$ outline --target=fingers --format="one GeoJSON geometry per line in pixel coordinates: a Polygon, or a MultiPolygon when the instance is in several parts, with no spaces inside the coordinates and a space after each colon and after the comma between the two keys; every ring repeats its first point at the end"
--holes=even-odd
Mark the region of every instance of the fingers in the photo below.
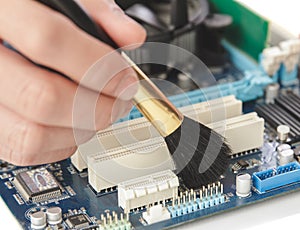
{"type": "Polygon", "coordinates": [[[1,78],[0,91],[0,104],[4,105],[15,112],[34,122],[43,124],[48,126],[73,127],[81,129],[97,130],[105,128],[117,119],[125,115],[131,105],[128,101],[124,101],[94,92],[83,87],[78,88],[77,84],[66,79],[56,74],[40,68],[31,63],[16,53],[0,45],[0,74],[1,78]],[[73,117],[80,117],[80,121],[73,124],[73,117]],[[75,112],[73,107],[77,107],[75,112]]]}
{"type": "MultiPolygon", "coordinates": [[[[95,62],[104,57],[106,58],[101,65],[101,74],[85,80],[83,84],[87,87],[98,90],[104,90],[104,93],[113,96],[117,95],[121,92],[115,92],[114,89],[118,89],[122,91],[128,87],[122,79],[127,78],[130,83],[136,81],[136,74],[121,57],[118,52],[113,52],[112,48],[89,35],[80,29],[64,16],[34,1],[24,0],[25,1],[13,0],[8,3],[2,3],[6,6],[0,8],[0,36],[14,46],[15,48],[35,62],[51,68],[63,73],[79,83],[86,72],[95,62]],[[110,83],[111,78],[117,78],[112,86],[108,87],[109,91],[105,91],[105,87],[110,83]]],[[[125,99],[129,99],[134,96],[127,94],[125,99]]]]}
{"type": "Polygon", "coordinates": [[[11,148],[6,145],[2,146],[1,144],[0,147],[0,159],[11,163],[18,166],[29,166],[43,164],[55,162],[66,159],[76,152],[77,147],[73,147],[64,149],[41,153],[41,152],[37,154],[25,154],[18,152],[11,148]]]}
{"type": "Polygon", "coordinates": [[[120,47],[139,44],[145,41],[146,36],[146,32],[144,28],[139,24],[125,14],[116,3],[112,0],[79,0],[83,6],[87,11],[93,18],[109,35],[120,47]]]}
{"type": "Polygon", "coordinates": [[[74,149],[76,145],[80,144],[86,141],[94,135],[94,132],[80,130],[76,130],[76,141],[74,137],[73,129],[43,126],[29,121],[19,116],[2,106],[0,106],[0,149],[0,158],[7,161],[17,163],[18,165],[31,164],[38,161],[35,155],[39,155],[39,160],[46,162],[60,160],[70,155],[70,151],[68,151],[63,155],[55,155],[47,156],[42,153],[57,153],[60,151],[74,149]]]}

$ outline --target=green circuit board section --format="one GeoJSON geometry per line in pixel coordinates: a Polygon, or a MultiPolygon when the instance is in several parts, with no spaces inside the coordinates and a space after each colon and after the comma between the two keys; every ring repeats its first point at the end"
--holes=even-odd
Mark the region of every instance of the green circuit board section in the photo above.
{"type": "Polygon", "coordinates": [[[226,14],[231,15],[233,19],[233,23],[230,27],[226,29],[225,33],[225,37],[233,44],[248,54],[257,61],[259,55],[266,46],[267,45],[269,28],[269,21],[257,14],[241,4],[235,1],[231,0],[209,0],[211,4],[211,9],[213,12],[226,14]]]}

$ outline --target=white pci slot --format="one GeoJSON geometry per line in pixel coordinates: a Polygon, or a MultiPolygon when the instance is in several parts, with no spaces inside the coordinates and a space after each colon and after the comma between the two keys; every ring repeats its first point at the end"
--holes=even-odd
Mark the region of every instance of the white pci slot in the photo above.
{"type": "MultiPolygon", "coordinates": [[[[120,147],[115,148],[92,155],[88,157],[88,162],[89,182],[96,191],[98,192],[115,187],[118,183],[138,177],[146,175],[163,170],[170,169],[175,169],[167,147],[162,137],[156,137],[151,139],[120,147]]],[[[260,118],[256,113],[250,113],[227,119],[223,121],[208,124],[209,127],[224,135],[232,149],[232,154],[234,154],[258,148],[263,145],[264,123],[264,119],[260,118]]]]}
{"type": "Polygon", "coordinates": [[[156,173],[142,177],[122,182],[123,183],[118,184],[118,205],[123,208],[125,212],[157,202],[170,199],[174,197],[178,192],[179,181],[177,176],[170,170],[160,172],[156,173]]]}
{"type": "MultiPolygon", "coordinates": [[[[111,127],[105,130],[98,132],[96,136],[88,142],[80,146],[75,154],[71,158],[73,164],[80,172],[87,167],[87,160],[88,156],[114,148],[131,144],[159,136],[158,132],[154,128],[145,118],[139,118],[137,119],[131,120],[124,122],[115,124],[111,127]]],[[[233,96],[227,96],[225,97],[184,107],[179,109],[187,116],[199,121],[204,124],[220,121],[229,118],[241,115],[242,113],[242,102],[233,96]]]]}
{"type": "Polygon", "coordinates": [[[214,123],[207,125],[216,131],[216,132],[224,134],[228,142],[232,149],[232,154],[240,153],[245,151],[254,149],[259,148],[263,145],[264,125],[264,119],[259,117],[255,112],[253,112],[236,117],[227,119],[227,120],[214,123]]]}
{"type": "Polygon", "coordinates": [[[88,177],[90,185],[98,192],[104,191],[112,188],[124,181],[162,171],[169,169],[174,170],[174,165],[172,160],[170,157],[168,149],[162,137],[157,137],[149,140],[141,141],[137,143],[116,148],[92,155],[88,157],[88,177]]]}

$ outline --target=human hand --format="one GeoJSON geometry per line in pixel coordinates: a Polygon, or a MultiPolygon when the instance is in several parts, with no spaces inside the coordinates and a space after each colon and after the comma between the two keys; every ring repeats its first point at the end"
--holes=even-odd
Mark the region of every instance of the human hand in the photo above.
{"type": "MultiPolygon", "coordinates": [[[[128,113],[131,107],[131,98],[135,95],[136,87],[128,87],[136,84],[137,78],[134,71],[125,64],[117,52],[112,53],[112,48],[94,38],[78,28],[66,17],[32,0],[0,0],[1,4],[0,13],[0,39],[9,43],[27,58],[5,47],[0,43],[0,74],[1,78],[0,91],[0,159],[19,165],[32,165],[52,162],[67,158],[76,150],[77,141],[74,137],[73,130],[82,135],[81,143],[93,135],[96,130],[104,129],[114,121],[128,113]],[[89,116],[84,116],[86,110],[82,108],[81,122],[74,125],[73,102],[80,82],[81,86],[81,104],[94,106],[95,126],[90,126],[89,116]],[[98,60],[108,55],[110,56],[103,64],[101,70],[101,76],[97,76],[84,82],[84,76],[88,69],[98,60]],[[71,79],[64,78],[60,74],[52,72],[33,64],[34,63],[50,68],[69,77],[71,79]],[[115,66],[123,70],[119,72],[114,72],[115,66]]],[[[112,0],[79,0],[82,5],[92,17],[109,35],[120,47],[143,42],[146,36],[144,29],[131,19],[127,17],[112,0]]]]}

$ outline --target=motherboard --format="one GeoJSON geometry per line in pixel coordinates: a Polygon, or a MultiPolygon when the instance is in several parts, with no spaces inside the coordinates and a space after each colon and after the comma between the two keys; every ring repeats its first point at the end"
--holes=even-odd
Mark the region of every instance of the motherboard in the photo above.
{"type": "MultiPolygon", "coordinates": [[[[168,93],[169,98],[184,115],[200,122],[222,134],[232,149],[229,166],[225,173],[215,182],[195,189],[188,189],[180,177],[174,173],[175,167],[164,140],[148,121],[134,107],[127,117],[123,118],[108,128],[99,132],[88,142],[79,146],[77,152],[69,159],[49,164],[26,167],[19,167],[0,160],[0,196],[23,229],[32,230],[36,229],[59,230],[75,229],[88,230],[98,230],[167,229],[227,211],[277,197],[300,189],[300,104],[298,70],[298,64],[300,53],[300,39],[285,40],[275,45],[263,48],[259,54],[257,60],[253,59],[252,49],[250,54],[229,37],[224,36],[220,44],[228,55],[229,61],[217,68],[210,68],[218,84],[196,89],[192,87],[183,94],[168,93]]],[[[251,15],[251,21],[255,21],[257,16],[251,15]]],[[[221,3],[216,8],[223,8],[221,3]]]]}

